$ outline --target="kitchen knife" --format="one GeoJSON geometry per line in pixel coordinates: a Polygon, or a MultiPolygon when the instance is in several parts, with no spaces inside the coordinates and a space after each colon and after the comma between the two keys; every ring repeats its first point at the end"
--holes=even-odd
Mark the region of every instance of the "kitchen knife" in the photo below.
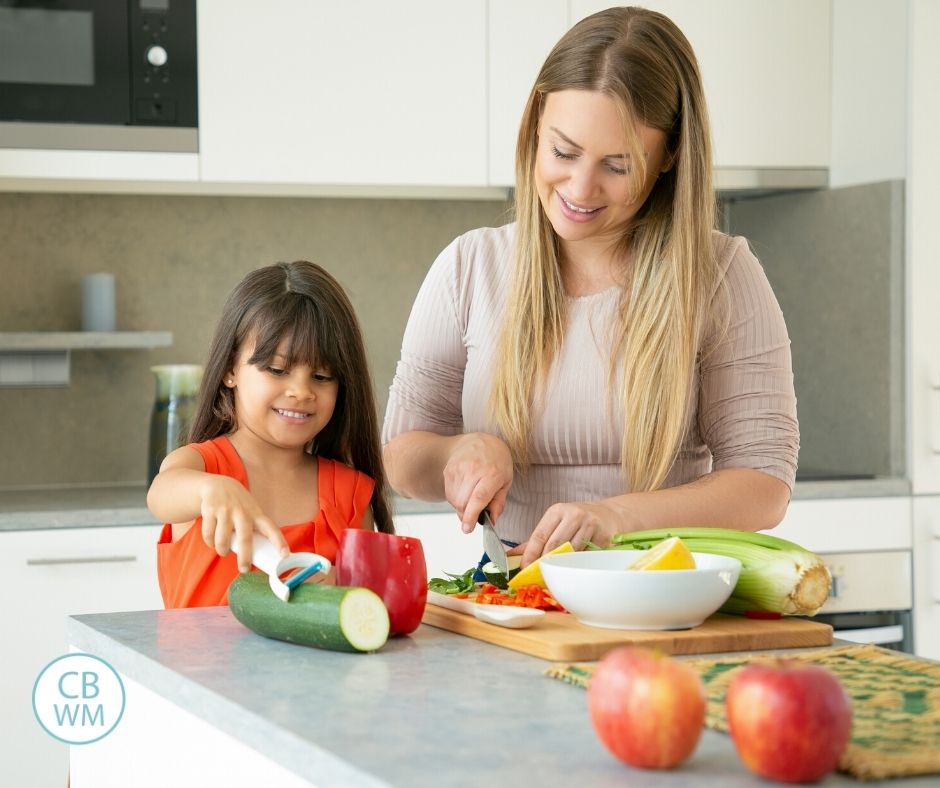
{"type": "Polygon", "coordinates": [[[483,546],[488,557],[507,578],[509,578],[509,571],[508,558],[505,546],[499,538],[488,511],[485,507],[478,516],[478,523],[483,527],[483,546]]]}

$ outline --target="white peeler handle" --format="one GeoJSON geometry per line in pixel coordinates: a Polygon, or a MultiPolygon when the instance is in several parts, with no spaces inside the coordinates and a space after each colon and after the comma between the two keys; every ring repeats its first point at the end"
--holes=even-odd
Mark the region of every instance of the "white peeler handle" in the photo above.
{"type": "MultiPolygon", "coordinates": [[[[253,534],[251,563],[269,575],[278,576],[278,565],[281,560],[281,556],[271,541],[261,534],[257,532],[253,534]]],[[[238,554],[238,550],[235,537],[233,535],[232,544],[232,550],[238,554]]]]}
{"type": "MultiPolygon", "coordinates": [[[[283,601],[287,602],[289,598],[291,589],[278,576],[291,569],[303,569],[317,564],[321,572],[328,573],[332,566],[331,562],[324,557],[314,553],[304,552],[291,553],[283,559],[271,541],[256,531],[253,535],[252,550],[252,564],[266,573],[269,577],[269,584],[274,594],[283,601]]],[[[235,541],[233,537],[232,548],[238,554],[235,541]]]]}

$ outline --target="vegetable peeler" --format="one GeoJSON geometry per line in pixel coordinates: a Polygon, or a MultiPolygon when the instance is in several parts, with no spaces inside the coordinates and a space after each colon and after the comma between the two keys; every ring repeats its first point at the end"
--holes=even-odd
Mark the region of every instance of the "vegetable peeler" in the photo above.
{"type": "MultiPolygon", "coordinates": [[[[296,552],[282,558],[271,541],[258,532],[253,534],[252,553],[252,564],[268,574],[271,591],[280,599],[285,602],[289,601],[291,591],[309,577],[319,571],[328,573],[332,566],[331,562],[319,554],[308,552],[296,552]],[[285,580],[281,580],[280,575],[293,569],[299,570],[285,580]]],[[[232,547],[233,551],[238,552],[233,538],[232,547]]]]}

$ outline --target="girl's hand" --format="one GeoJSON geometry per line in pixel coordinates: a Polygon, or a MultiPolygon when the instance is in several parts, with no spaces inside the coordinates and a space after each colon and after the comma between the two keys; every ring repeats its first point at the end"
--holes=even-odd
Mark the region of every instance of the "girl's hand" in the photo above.
{"type": "Polygon", "coordinates": [[[602,547],[608,547],[613,534],[631,529],[624,525],[624,513],[603,501],[594,502],[558,503],[551,506],[540,520],[525,546],[522,562],[523,567],[545,554],[565,543],[570,541],[575,550],[583,550],[589,541],[602,547]]]}
{"type": "Polygon", "coordinates": [[[284,557],[289,553],[289,548],[281,531],[273,521],[266,516],[250,492],[234,479],[218,475],[207,475],[201,490],[200,505],[202,520],[202,535],[206,544],[224,558],[232,551],[234,534],[240,572],[247,572],[251,567],[253,533],[257,531],[269,539],[284,557]]]}
{"type": "Polygon", "coordinates": [[[489,509],[491,517],[495,520],[504,509],[507,494],[513,480],[513,464],[509,448],[500,438],[487,433],[467,433],[458,440],[450,454],[443,471],[445,498],[456,510],[461,519],[464,533],[469,533],[476,527],[478,514],[485,508],[489,509]]]}

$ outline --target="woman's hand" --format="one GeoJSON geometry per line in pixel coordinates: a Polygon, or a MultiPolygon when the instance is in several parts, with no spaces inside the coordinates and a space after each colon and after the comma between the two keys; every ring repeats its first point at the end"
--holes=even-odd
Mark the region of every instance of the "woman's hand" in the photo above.
{"type": "Polygon", "coordinates": [[[221,475],[207,474],[200,491],[200,508],[202,519],[202,535],[206,544],[220,556],[225,557],[232,551],[234,534],[240,572],[247,572],[251,566],[253,534],[258,531],[271,541],[279,552],[286,557],[290,550],[281,531],[271,519],[266,516],[251,493],[237,481],[221,475]]]}
{"type": "Polygon", "coordinates": [[[570,541],[575,550],[583,550],[590,541],[604,548],[609,546],[612,536],[622,531],[635,530],[635,528],[625,524],[623,508],[604,501],[592,502],[558,503],[548,508],[527,542],[523,553],[522,566],[527,565],[541,556],[570,541]]]}
{"type": "Polygon", "coordinates": [[[466,433],[456,442],[443,469],[445,499],[454,507],[461,519],[464,533],[470,533],[476,525],[478,516],[484,508],[488,508],[493,519],[497,518],[504,509],[507,494],[513,480],[513,464],[509,448],[500,438],[487,433],[466,433]]]}

